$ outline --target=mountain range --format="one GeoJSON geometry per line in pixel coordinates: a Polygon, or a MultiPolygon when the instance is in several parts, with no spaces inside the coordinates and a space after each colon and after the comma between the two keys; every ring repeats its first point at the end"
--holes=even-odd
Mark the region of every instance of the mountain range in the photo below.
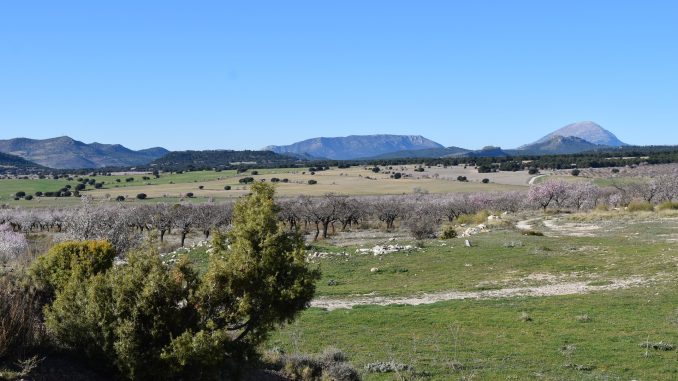
{"type": "Polygon", "coordinates": [[[288,145],[270,145],[259,151],[232,151],[224,150],[202,151],[182,151],[172,152],[158,147],[135,151],[118,144],[83,143],[66,136],[41,140],[21,138],[0,141],[0,153],[15,155],[0,161],[0,166],[10,167],[14,165],[29,166],[41,165],[47,167],[61,169],[144,166],[149,165],[165,168],[185,169],[192,168],[228,167],[234,163],[244,162],[269,165],[326,159],[337,160],[379,160],[413,158],[478,157],[496,157],[522,155],[541,155],[570,154],[628,146],[613,134],[594,122],[585,121],[567,125],[533,142],[514,149],[505,149],[489,146],[479,150],[472,150],[453,146],[447,147],[419,135],[354,135],[343,137],[321,137],[309,139],[288,145]],[[18,163],[18,157],[34,163],[18,163]]]}
{"type": "Polygon", "coordinates": [[[478,150],[473,150],[457,147],[445,147],[440,144],[419,135],[355,135],[344,137],[322,137],[310,139],[284,146],[270,146],[263,148],[281,154],[288,154],[309,159],[318,159],[322,158],[343,160],[360,159],[368,159],[435,158],[468,156],[469,157],[498,157],[512,155],[539,155],[570,154],[628,145],[621,141],[613,134],[594,122],[584,121],[565,126],[532,143],[521,146],[515,149],[503,149],[491,146],[478,150]]]}
{"type": "Polygon", "coordinates": [[[87,144],[65,136],[40,140],[24,138],[18,138],[6,140],[0,140],[0,152],[14,155],[46,167],[61,169],[116,167],[126,167],[147,164],[154,160],[167,154],[168,150],[158,147],[135,151],[118,144],[107,144],[95,143],[87,144]]]}
{"type": "Polygon", "coordinates": [[[348,160],[362,158],[373,157],[393,152],[432,149],[443,149],[444,146],[418,135],[352,135],[345,137],[320,137],[306,140],[289,145],[279,146],[268,146],[262,149],[281,154],[302,155],[309,157],[320,159],[348,160]]]}

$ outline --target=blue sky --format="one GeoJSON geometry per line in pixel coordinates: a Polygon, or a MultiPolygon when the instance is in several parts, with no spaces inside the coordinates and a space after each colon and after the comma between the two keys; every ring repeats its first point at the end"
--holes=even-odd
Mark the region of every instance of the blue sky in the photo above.
{"type": "Polygon", "coordinates": [[[257,149],[270,144],[286,144],[312,137],[378,133],[421,134],[440,143],[471,148],[493,145],[511,148],[530,142],[564,125],[581,120],[593,120],[614,133],[623,141],[636,144],[678,144],[678,1],[424,1],[158,1],[25,1],[5,1],[0,4],[0,139],[22,136],[40,138],[67,135],[86,142],[120,143],[134,149],[160,145],[170,149],[257,149]]]}

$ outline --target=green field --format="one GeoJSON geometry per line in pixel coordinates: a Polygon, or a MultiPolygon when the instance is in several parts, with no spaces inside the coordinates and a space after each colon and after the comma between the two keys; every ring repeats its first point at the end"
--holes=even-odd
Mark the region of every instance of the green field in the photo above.
{"type": "Polygon", "coordinates": [[[644,341],[678,343],[676,282],[660,286],[582,295],[453,301],[421,306],[358,307],[350,310],[327,311],[314,309],[304,312],[298,320],[275,334],[269,341],[269,347],[279,347],[289,352],[317,353],[327,346],[334,346],[346,352],[355,366],[361,370],[366,364],[382,361],[392,361],[413,366],[415,373],[364,373],[364,380],[399,380],[408,379],[441,380],[675,380],[678,376],[676,350],[666,351],[642,348],[638,345],[644,341]],[[525,322],[524,314],[531,318],[525,322]]]}
{"type": "MultiPolygon", "coordinates": [[[[642,348],[641,342],[678,344],[678,295],[675,291],[678,272],[675,254],[678,222],[673,214],[621,214],[553,216],[532,223],[545,233],[545,237],[525,236],[508,227],[471,237],[474,247],[466,248],[461,238],[445,241],[427,241],[423,249],[407,253],[386,254],[382,258],[354,252],[358,245],[342,247],[319,245],[314,251],[347,253],[351,255],[314,259],[324,273],[317,292],[320,299],[346,300],[381,297],[420,297],[440,291],[468,291],[499,290],[515,287],[559,286],[578,281],[592,287],[587,293],[533,297],[508,295],[502,298],[453,300],[421,305],[355,306],[351,309],[310,309],[271,338],[265,348],[281,348],[288,352],[318,353],[330,345],[347,352],[355,366],[362,370],[367,363],[392,361],[413,366],[414,372],[378,374],[363,371],[364,380],[399,380],[403,379],[446,380],[452,379],[505,380],[543,379],[548,380],[669,380],[678,378],[677,352],[642,348]],[[617,289],[604,289],[608,285],[625,279],[635,279],[640,283],[617,289]],[[580,237],[576,228],[600,226],[598,233],[580,237]],[[380,272],[372,273],[371,267],[378,267],[380,272]]],[[[365,242],[365,246],[384,242],[365,242]]]]}
{"type": "MultiPolygon", "coordinates": [[[[464,238],[425,241],[421,248],[378,256],[356,253],[357,249],[389,244],[410,245],[416,243],[402,237],[373,239],[359,231],[344,233],[310,246],[309,253],[324,253],[322,258],[311,258],[311,265],[321,267],[322,278],[317,285],[316,300],[354,303],[353,308],[312,308],[302,313],[298,319],[275,333],[261,350],[278,348],[290,353],[320,353],[327,347],[336,347],[344,351],[366,380],[632,380],[670,380],[678,378],[678,352],[674,349],[667,350],[641,347],[642,343],[678,345],[678,255],[678,214],[671,212],[630,213],[624,211],[565,215],[510,215],[484,233],[470,237],[474,247],[465,247],[464,238]],[[405,298],[423,299],[450,291],[466,293],[468,299],[458,300],[428,301],[421,305],[397,304],[405,298]],[[366,372],[365,365],[379,362],[392,362],[410,365],[415,371],[384,373],[366,372]],[[514,227],[517,221],[526,220],[545,236],[526,236],[514,227]],[[552,294],[533,296],[509,293],[513,289],[541,289],[547,287],[552,294]],[[572,284],[586,285],[585,291],[562,291],[572,284]],[[504,296],[478,297],[488,291],[508,291],[504,296]],[[396,305],[370,305],[369,300],[392,301],[396,305]]],[[[189,253],[199,269],[204,270],[207,262],[203,248],[189,253]]]]}

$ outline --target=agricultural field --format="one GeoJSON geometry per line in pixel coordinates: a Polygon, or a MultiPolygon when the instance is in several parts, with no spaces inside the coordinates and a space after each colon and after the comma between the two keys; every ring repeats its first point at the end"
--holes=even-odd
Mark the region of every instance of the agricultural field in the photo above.
{"type": "MultiPolygon", "coordinates": [[[[256,173],[202,172],[163,175],[140,186],[136,178],[145,174],[116,174],[110,177],[119,188],[83,190],[89,198],[62,197],[53,202],[77,201],[74,208],[0,208],[4,257],[0,271],[10,275],[28,266],[57,243],[68,240],[106,239],[119,255],[122,264],[114,265],[106,274],[126,271],[125,259],[141,247],[164,272],[186,259],[198,278],[207,280],[214,260],[228,260],[233,248],[210,238],[237,229],[238,213],[251,213],[229,201],[261,188],[277,193],[277,208],[268,209],[269,229],[301,232],[298,261],[310,271],[319,270],[313,292],[291,319],[282,319],[257,347],[268,367],[285,370],[288,380],[310,371],[306,367],[327,353],[342,361],[341,369],[364,380],[610,380],[668,380],[677,378],[678,298],[675,293],[678,270],[678,205],[675,201],[678,187],[674,177],[663,175],[655,178],[625,177],[613,187],[605,186],[608,179],[553,173],[532,177],[523,172],[474,174],[472,168],[425,168],[423,172],[416,166],[378,170],[360,167],[303,173],[309,169],[278,169],[256,173]],[[326,194],[322,185],[342,187],[351,195],[326,194]],[[116,189],[130,194],[124,202],[108,202],[116,189]],[[242,185],[238,179],[251,176],[256,185],[242,185]],[[136,192],[148,193],[150,200],[136,200],[136,192]],[[154,189],[165,189],[167,197],[154,195],[154,189]],[[274,188],[267,187],[273,177],[281,179],[274,188]],[[457,176],[467,176],[469,181],[458,181],[457,176]],[[282,367],[280,358],[292,362],[282,367]],[[390,177],[396,170],[402,178],[390,177]],[[221,202],[204,202],[210,197],[221,202]]],[[[35,187],[63,180],[3,180],[7,182],[34,182],[35,187]]],[[[43,197],[18,203],[48,206],[43,197]]],[[[256,241],[258,236],[247,233],[242,236],[256,241]]],[[[241,202],[250,202],[253,197],[240,197],[241,202]]],[[[258,266],[254,259],[245,263],[258,266]]]]}
{"type": "MultiPolygon", "coordinates": [[[[301,194],[317,196],[329,193],[360,195],[406,194],[417,191],[434,193],[499,191],[526,189],[531,176],[526,171],[479,174],[473,167],[438,167],[424,168],[423,172],[414,171],[418,166],[383,167],[377,174],[369,167],[333,168],[311,174],[309,168],[257,169],[238,174],[234,171],[202,171],[162,174],[157,179],[149,173],[124,173],[107,176],[80,176],[104,182],[100,190],[90,186],[80,193],[96,199],[114,199],[121,195],[131,202],[140,192],[148,195],[146,202],[176,202],[180,200],[203,203],[206,199],[233,199],[248,193],[249,187],[239,182],[246,177],[251,177],[256,181],[270,181],[273,177],[287,182],[277,182],[277,194],[282,197],[296,196],[301,194]],[[457,181],[457,176],[464,176],[469,180],[465,182],[457,181]],[[404,177],[396,179],[390,176],[397,172],[404,177]],[[310,185],[308,180],[316,180],[316,184],[310,185]],[[489,183],[482,183],[482,179],[488,179],[489,183]],[[230,186],[231,190],[225,190],[225,186],[230,186]],[[186,197],[191,192],[193,197],[186,197]]],[[[73,180],[59,179],[0,179],[0,203],[28,207],[73,205],[78,203],[69,197],[43,197],[30,201],[14,200],[14,196],[19,190],[32,195],[38,192],[55,191],[68,185],[75,186],[78,175],[73,180]]]]}

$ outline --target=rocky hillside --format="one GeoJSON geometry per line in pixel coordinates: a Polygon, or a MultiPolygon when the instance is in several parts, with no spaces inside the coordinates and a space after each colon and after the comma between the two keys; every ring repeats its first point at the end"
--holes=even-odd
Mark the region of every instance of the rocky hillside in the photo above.
{"type": "Polygon", "coordinates": [[[263,149],[282,154],[305,155],[309,157],[342,160],[369,158],[399,151],[403,151],[444,148],[442,145],[418,135],[354,135],[345,137],[322,137],[310,139],[284,146],[268,146],[263,149]]]}
{"type": "Polygon", "coordinates": [[[610,148],[610,146],[600,145],[595,144],[581,138],[572,136],[567,137],[558,135],[549,137],[549,139],[537,142],[521,147],[518,151],[519,154],[540,155],[571,154],[595,150],[597,149],[610,148]]]}
{"type": "Polygon", "coordinates": [[[44,167],[37,164],[29,161],[17,156],[4,153],[0,152],[0,173],[17,169],[25,170],[28,169],[44,169],[44,167]]]}

